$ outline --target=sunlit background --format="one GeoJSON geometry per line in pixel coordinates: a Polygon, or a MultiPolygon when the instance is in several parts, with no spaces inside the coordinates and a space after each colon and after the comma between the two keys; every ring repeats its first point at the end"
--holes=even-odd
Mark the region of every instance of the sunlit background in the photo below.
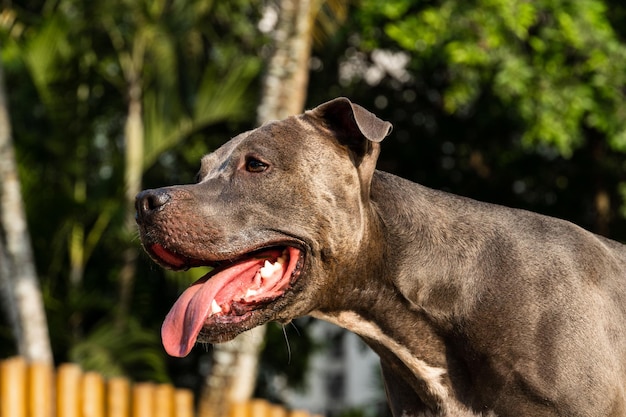
{"type": "MultiPolygon", "coordinates": [[[[138,381],[168,382],[194,390],[198,404],[212,393],[228,393],[228,386],[210,387],[219,363],[218,346],[197,346],[185,360],[166,357],[159,339],[160,324],[178,294],[195,278],[189,273],[166,273],[142,253],[134,224],[132,198],[140,189],[194,181],[200,158],[235,135],[268,119],[298,113],[337,96],[346,96],[394,124],[393,134],[384,141],[378,167],[428,186],[475,198],[564,218],[610,238],[626,242],[626,7],[622,0],[441,0],[331,1],[265,0],[4,0],[0,7],[0,43],[4,81],[4,106],[10,118],[0,120],[0,162],[1,170],[0,283],[3,310],[0,319],[0,359],[19,354],[37,360],[25,336],[31,327],[44,326],[36,342],[56,364],[70,361],[109,377],[124,375],[138,381]],[[20,213],[5,203],[12,174],[8,139],[12,138],[30,240],[32,258],[16,258],[10,244],[11,225],[20,224],[20,213]],[[46,322],[36,321],[20,309],[19,278],[30,260],[34,262],[37,278],[29,306],[44,301],[46,322]]],[[[259,337],[259,364],[252,369],[249,395],[328,416],[382,416],[387,412],[377,358],[357,337],[325,323],[304,317],[285,327],[271,323],[259,337]]]]}

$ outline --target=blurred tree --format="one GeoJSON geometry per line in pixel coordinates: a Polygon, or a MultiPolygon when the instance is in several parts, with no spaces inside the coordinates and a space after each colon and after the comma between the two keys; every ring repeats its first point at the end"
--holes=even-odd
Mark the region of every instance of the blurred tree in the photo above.
{"type": "Polygon", "coordinates": [[[18,353],[30,361],[51,364],[53,359],[42,295],[37,277],[21,193],[21,189],[13,144],[2,62],[0,60],[0,296],[3,301],[4,310],[8,317],[17,343],[18,353]]]}
{"type": "Polygon", "coordinates": [[[272,32],[272,42],[273,50],[269,60],[263,83],[261,101],[257,109],[257,124],[260,125],[271,120],[280,120],[303,111],[307,91],[310,53],[313,36],[313,24],[319,8],[320,0],[307,0],[303,1],[287,0],[280,0],[276,6],[277,10],[265,13],[275,13],[277,21],[272,32]]]}
{"type": "Polygon", "coordinates": [[[118,212],[117,195],[107,195],[111,190],[108,173],[115,160],[114,145],[104,143],[103,136],[116,131],[109,107],[100,100],[107,92],[100,81],[93,78],[94,51],[84,12],[69,1],[53,7],[43,7],[35,2],[24,3],[23,8],[4,8],[2,32],[4,39],[3,57],[10,69],[13,82],[12,104],[17,110],[14,115],[19,164],[25,187],[29,222],[34,233],[34,240],[48,308],[57,313],[50,318],[53,342],[68,347],[83,337],[83,312],[90,309],[111,308],[102,294],[94,295],[91,289],[82,288],[85,267],[110,221],[118,212]],[[41,215],[40,207],[46,207],[45,216],[41,215]],[[92,138],[100,134],[99,141],[92,138]]]}

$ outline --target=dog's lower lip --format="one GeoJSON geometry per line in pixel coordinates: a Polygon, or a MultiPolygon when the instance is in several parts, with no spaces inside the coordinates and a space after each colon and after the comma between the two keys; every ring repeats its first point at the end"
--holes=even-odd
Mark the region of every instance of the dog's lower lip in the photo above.
{"type": "Polygon", "coordinates": [[[161,244],[157,243],[154,243],[148,246],[149,252],[162,264],[172,269],[181,269],[188,268],[188,260],[184,257],[176,253],[165,247],[161,244]]]}

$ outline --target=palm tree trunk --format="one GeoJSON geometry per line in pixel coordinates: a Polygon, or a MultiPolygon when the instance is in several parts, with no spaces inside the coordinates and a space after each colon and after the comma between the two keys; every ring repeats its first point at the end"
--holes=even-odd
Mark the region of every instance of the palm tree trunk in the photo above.
{"type": "Polygon", "coordinates": [[[28,360],[52,364],[52,355],[43,300],[36,273],[31,243],[22,200],[16,160],[12,140],[8,108],[5,90],[3,70],[0,61],[0,292],[12,329],[17,340],[18,353],[28,360]]]}
{"type": "MultiPolygon", "coordinates": [[[[143,168],[144,131],[142,109],[142,93],[141,82],[137,73],[129,81],[128,99],[129,99],[128,113],[125,128],[125,143],[126,147],[125,162],[125,202],[126,206],[124,227],[130,242],[136,231],[134,202],[136,194],[141,191],[143,168]]],[[[138,249],[134,246],[128,246],[123,253],[123,264],[119,275],[120,301],[117,320],[118,328],[125,324],[131,306],[138,253],[138,249]]]]}
{"type": "Polygon", "coordinates": [[[302,112],[305,104],[309,75],[309,61],[311,53],[312,35],[311,35],[314,18],[317,11],[316,0],[281,0],[279,20],[273,34],[274,52],[270,59],[263,85],[262,101],[257,109],[257,123],[260,125],[269,120],[280,120],[292,115],[302,112]]]}
{"type": "MultiPolygon", "coordinates": [[[[136,236],[135,211],[134,202],[136,194],[141,191],[144,162],[144,146],[143,101],[143,83],[142,74],[147,44],[142,36],[134,36],[129,46],[113,20],[105,19],[104,24],[114,47],[117,51],[120,65],[124,78],[128,103],[128,112],[124,130],[125,148],[125,163],[124,182],[125,198],[124,231],[128,242],[132,242],[136,236]]],[[[138,248],[132,245],[125,248],[122,254],[122,266],[118,277],[119,281],[119,303],[116,320],[116,327],[121,331],[126,324],[131,307],[138,254],[138,248]]]]}
{"type": "MultiPolygon", "coordinates": [[[[257,109],[257,121],[259,125],[269,120],[277,120],[302,112],[305,103],[309,73],[309,63],[312,39],[311,32],[316,8],[311,4],[316,0],[280,0],[279,5],[280,9],[279,18],[274,34],[274,52],[269,62],[267,74],[265,78],[261,102],[257,109]]],[[[213,352],[213,366],[206,379],[198,413],[202,417],[223,417],[228,415],[229,405],[250,399],[254,391],[258,370],[259,358],[263,345],[266,329],[264,324],[237,337],[232,341],[215,345],[213,352]]]]}

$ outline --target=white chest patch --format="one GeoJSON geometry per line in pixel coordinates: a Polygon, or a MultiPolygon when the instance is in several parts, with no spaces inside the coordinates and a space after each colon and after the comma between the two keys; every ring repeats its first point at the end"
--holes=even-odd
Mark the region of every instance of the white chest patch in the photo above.
{"type": "Polygon", "coordinates": [[[349,330],[362,337],[373,340],[385,347],[395,354],[412,372],[426,383],[429,393],[439,399],[441,403],[447,403],[448,391],[442,382],[442,375],[446,373],[445,369],[428,365],[425,361],[414,357],[410,351],[405,347],[385,334],[375,323],[368,321],[358,314],[350,311],[339,313],[335,315],[329,315],[318,311],[310,312],[310,315],[316,318],[324,320],[349,330]]]}

